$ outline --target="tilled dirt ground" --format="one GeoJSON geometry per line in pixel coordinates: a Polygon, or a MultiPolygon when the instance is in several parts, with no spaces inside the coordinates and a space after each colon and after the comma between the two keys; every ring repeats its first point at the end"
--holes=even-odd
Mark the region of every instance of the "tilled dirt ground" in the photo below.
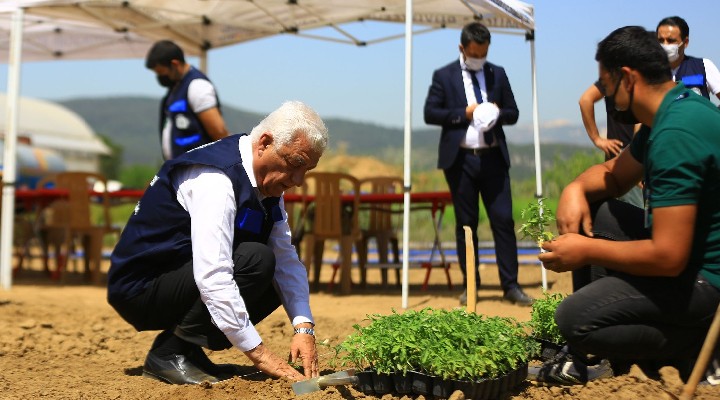
{"type": "MultiPolygon", "coordinates": [[[[104,287],[84,285],[79,276],[71,276],[65,285],[50,282],[40,271],[21,271],[11,291],[0,291],[0,399],[121,399],[232,400],[239,399],[376,399],[349,387],[334,387],[299,397],[293,394],[290,382],[266,377],[255,370],[241,352],[233,350],[208,354],[214,361],[234,363],[243,366],[243,375],[214,385],[200,386],[174,386],[143,378],[141,374],[143,361],[156,332],[136,332],[106,304],[104,287]]],[[[353,331],[353,324],[359,323],[369,314],[388,314],[394,309],[401,310],[401,290],[396,287],[380,288],[378,270],[370,270],[370,286],[345,297],[323,292],[310,296],[317,323],[318,341],[335,345],[353,331]]],[[[683,385],[674,369],[664,368],[661,380],[649,380],[637,372],[581,386],[565,387],[537,387],[526,382],[504,397],[512,399],[670,399],[679,394],[683,385]]],[[[458,307],[459,286],[448,290],[442,271],[432,272],[429,291],[419,289],[425,273],[415,269],[410,275],[409,309],[458,307]]],[[[477,312],[492,315],[512,316],[521,321],[529,320],[530,310],[502,302],[496,267],[488,266],[481,271],[483,282],[477,312]]],[[[279,310],[257,326],[264,341],[278,354],[287,354],[292,330],[283,311],[279,310]]],[[[521,281],[531,295],[540,296],[540,270],[533,266],[522,266],[521,281]]],[[[571,290],[569,276],[548,272],[551,291],[567,293],[571,290]]],[[[321,358],[325,374],[341,368],[331,366],[333,354],[329,348],[321,347],[321,358]]],[[[720,388],[703,387],[698,390],[696,399],[720,399],[720,388]]],[[[423,397],[383,395],[382,399],[419,399],[423,397]]],[[[451,274],[454,283],[462,282],[456,265],[451,274]]]]}

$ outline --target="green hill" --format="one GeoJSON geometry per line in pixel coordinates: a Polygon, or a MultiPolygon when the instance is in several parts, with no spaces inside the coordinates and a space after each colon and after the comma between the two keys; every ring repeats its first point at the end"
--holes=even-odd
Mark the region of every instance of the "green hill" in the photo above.
{"type": "MultiPolygon", "coordinates": [[[[82,116],[97,133],[108,138],[123,149],[123,161],[125,165],[157,165],[162,161],[158,136],[158,115],[159,99],[147,97],[109,97],[105,98],[79,98],[59,102],[82,116]]],[[[392,165],[403,165],[403,129],[387,127],[375,124],[327,117],[325,121],[330,133],[330,152],[372,156],[392,165]]],[[[413,129],[412,146],[412,167],[414,171],[434,170],[437,160],[437,142],[439,138],[439,128],[413,129]]],[[[535,175],[534,148],[531,143],[519,144],[510,143],[513,179],[532,179],[535,175]]],[[[234,133],[247,132],[265,116],[260,114],[241,110],[225,105],[222,110],[229,130],[234,133]]],[[[579,151],[589,151],[587,146],[554,143],[541,145],[543,170],[559,157],[563,159],[579,151]]]]}

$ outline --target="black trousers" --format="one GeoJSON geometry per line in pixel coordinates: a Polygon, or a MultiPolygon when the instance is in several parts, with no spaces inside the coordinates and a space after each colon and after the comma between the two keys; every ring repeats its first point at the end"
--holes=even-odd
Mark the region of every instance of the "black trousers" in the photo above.
{"type": "MultiPolygon", "coordinates": [[[[128,300],[110,303],[122,317],[139,331],[154,330],[174,330],[175,334],[185,340],[213,350],[229,349],[232,345],[226,337],[212,322],[207,308],[200,298],[200,294],[194,279],[192,260],[179,268],[160,275],[148,285],[144,292],[128,300]]],[[[239,244],[233,253],[234,271],[234,279],[246,305],[252,323],[257,324],[280,306],[281,302],[273,284],[275,265],[274,253],[269,247],[260,243],[248,242],[239,244]]]]}
{"type": "MultiPolygon", "coordinates": [[[[621,200],[612,199],[607,201],[592,205],[593,233],[596,238],[619,241],[641,240],[650,238],[650,230],[644,227],[644,210],[621,200]]],[[[608,275],[608,271],[602,266],[589,265],[576,270],[572,271],[573,292],[598,279],[608,275]]]]}
{"type": "MultiPolygon", "coordinates": [[[[556,312],[555,319],[561,332],[566,339],[573,353],[578,355],[591,354],[610,359],[613,365],[628,365],[640,361],[657,360],[667,362],[678,367],[684,380],[689,372],[683,360],[695,360],[720,301],[720,291],[694,271],[689,270],[677,277],[657,277],[635,276],[608,270],[603,277],[594,276],[586,281],[561,303],[556,312]]],[[[593,230],[596,236],[609,240],[636,240],[650,237],[643,223],[643,210],[617,200],[610,200],[596,209],[593,230]]]]}
{"type": "MultiPolygon", "coordinates": [[[[518,286],[518,262],[517,243],[512,212],[512,201],[509,172],[501,151],[497,148],[485,154],[477,155],[460,151],[452,166],[443,172],[452,195],[456,221],[455,227],[458,261],[466,281],[466,252],[463,226],[469,226],[472,231],[473,245],[477,251],[478,245],[479,203],[481,198],[487,213],[494,241],[501,286],[505,292],[518,286]]],[[[480,283],[479,270],[476,275],[476,284],[480,283]]],[[[479,263],[478,257],[475,257],[475,265],[477,271],[479,263]]]]}

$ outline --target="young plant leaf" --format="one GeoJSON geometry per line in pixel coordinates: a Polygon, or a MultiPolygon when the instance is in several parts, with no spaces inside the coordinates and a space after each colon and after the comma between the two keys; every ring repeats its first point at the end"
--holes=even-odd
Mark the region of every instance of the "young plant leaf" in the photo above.
{"type": "Polygon", "coordinates": [[[546,207],[544,203],[545,198],[539,198],[536,203],[529,203],[527,207],[521,211],[521,217],[524,221],[518,230],[523,239],[530,238],[536,242],[539,248],[544,241],[552,240],[554,236],[552,232],[548,230],[549,224],[555,220],[554,216],[550,208],[546,207]]]}

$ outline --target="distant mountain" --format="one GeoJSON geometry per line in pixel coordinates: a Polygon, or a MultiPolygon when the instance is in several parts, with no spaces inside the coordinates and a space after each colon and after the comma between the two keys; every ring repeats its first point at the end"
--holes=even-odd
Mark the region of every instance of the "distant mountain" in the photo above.
{"type": "MultiPolygon", "coordinates": [[[[158,131],[159,127],[159,99],[148,97],[109,97],[105,98],[79,98],[62,101],[59,103],[81,115],[97,134],[108,137],[113,142],[121,146],[124,150],[123,156],[125,164],[159,164],[162,160],[158,131]]],[[[228,107],[223,107],[223,113],[229,128],[241,127],[247,125],[242,121],[252,121],[252,125],[263,117],[259,114],[251,113],[228,107]]]]}
{"type": "MultiPolygon", "coordinates": [[[[109,138],[124,149],[123,159],[126,164],[158,164],[162,161],[158,136],[158,115],[159,99],[147,97],[109,97],[105,98],[78,98],[59,102],[82,116],[96,133],[109,138]]],[[[370,155],[389,163],[402,164],[404,133],[402,128],[387,127],[371,123],[326,117],[325,121],[330,133],[330,151],[343,152],[350,155],[370,155]]],[[[589,150],[590,142],[581,126],[563,125],[542,129],[541,151],[544,166],[556,158],[581,150],[589,150]]],[[[519,125],[505,128],[510,143],[514,176],[532,176],[534,172],[534,152],[532,127],[519,125]]],[[[412,138],[412,167],[416,170],[434,169],[437,159],[437,144],[440,128],[413,129],[412,138]]],[[[229,130],[234,133],[249,132],[265,115],[241,110],[224,105],[222,110],[229,130]]]]}

